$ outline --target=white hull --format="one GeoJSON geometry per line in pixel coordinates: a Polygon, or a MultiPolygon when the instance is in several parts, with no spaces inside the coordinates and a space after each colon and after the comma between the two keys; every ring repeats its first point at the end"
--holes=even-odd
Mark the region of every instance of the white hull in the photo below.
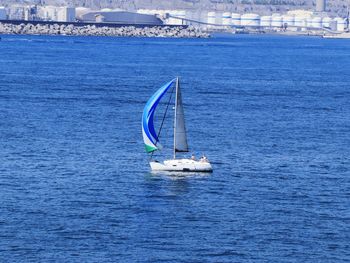
{"type": "Polygon", "coordinates": [[[190,159],[174,159],[170,160],[165,160],[163,163],[154,161],[150,162],[151,170],[154,171],[168,171],[189,172],[212,172],[212,168],[210,163],[206,161],[197,161],[190,159]]]}

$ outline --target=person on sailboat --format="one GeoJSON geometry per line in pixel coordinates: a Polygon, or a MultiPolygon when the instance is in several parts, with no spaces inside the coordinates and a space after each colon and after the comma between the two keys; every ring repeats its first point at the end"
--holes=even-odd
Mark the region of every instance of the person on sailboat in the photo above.
{"type": "Polygon", "coordinates": [[[192,153],[191,160],[195,161],[196,159],[194,153],[193,155],[192,153]]]}
{"type": "Polygon", "coordinates": [[[200,158],[200,162],[208,162],[208,160],[206,156],[204,155],[200,158]]]}

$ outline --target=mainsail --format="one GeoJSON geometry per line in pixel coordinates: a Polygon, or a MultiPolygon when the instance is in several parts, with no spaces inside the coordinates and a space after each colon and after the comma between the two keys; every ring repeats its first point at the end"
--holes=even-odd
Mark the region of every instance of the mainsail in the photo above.
{"type": "Polygon", "coordinates": [[[180,88],[179,81],[177,78],[176,85],[176,94],[175,109],[175,113],[174,134],[174,159],[176,156],[176,152],[188,152],[188,147],[186,131],[185,125],[184,114],[183,106],[180,88]]]}
{"type": "Polygon", "coordinates": [[[176,79],[173,79],[173,80],[169,82],[160,88],[148,101],[143,111],[142,122],[142,128],[143,138],[145,145],[146,151],[148,152],[152,152],[157,150],[162,147],[158,143],[159,141],[158,136],[155,130],[154,125],[154,119],[153,121],[155,111],[161,99],[168,90],[172,85],[176,79]]]}

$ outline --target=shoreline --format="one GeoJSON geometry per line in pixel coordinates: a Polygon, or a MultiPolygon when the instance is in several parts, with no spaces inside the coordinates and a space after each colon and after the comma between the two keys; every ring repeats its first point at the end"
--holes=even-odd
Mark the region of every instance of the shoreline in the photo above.
{"type": "Polygon", "coordinates": [[[0,34],[19,35],[61,35],[84,36],[102,36],[125,37],[162,37],[185,38],[207,38],[211,36],[209,34],[197,28],[189,26],[160,26],[144,25],[140,26],[134,25],[104,25],[68,23],[36,23],[33,21],[25,23],[15,23],[7,22],[0,21],[0,34]]]}

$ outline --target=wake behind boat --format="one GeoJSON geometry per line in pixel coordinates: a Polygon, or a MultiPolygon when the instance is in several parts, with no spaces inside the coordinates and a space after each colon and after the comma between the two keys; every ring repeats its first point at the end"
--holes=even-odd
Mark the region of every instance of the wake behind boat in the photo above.
{"type": "Polygon", "coordinates": [[[177,153],[184,152],[188,152],[189,150],[185,125],[183,106],[179,82],[179,78],[175,78],[157,90],[151,98],[147,102],[143,112],[142,121],[142,130],[146,151],[151,154],[151,159],[150,164],[152,171],[168,171],[191,172],[212,172],[212,166],[208,160],[204,155],[200,160],[181,158],[176,158],[177,153]],[[154,122],[154,115],[157,107],[163,97],[172,86],[173,90],[175,85],[175,104],[174,127],[173,159],[167,160],[160,162],[152,160],[153,154],[155,151],[163,149],[159,142],[159,137],[167,110],[165,112],[162,123],[158,132],[155,131],[154,122]]]}

